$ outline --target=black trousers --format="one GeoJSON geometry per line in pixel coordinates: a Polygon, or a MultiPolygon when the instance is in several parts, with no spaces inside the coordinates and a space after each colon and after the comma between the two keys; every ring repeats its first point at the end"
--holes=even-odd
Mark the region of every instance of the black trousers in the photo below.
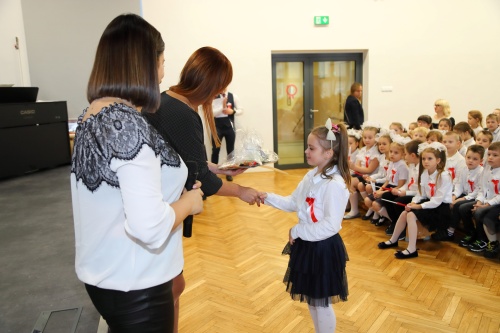
{"type": "Polygon", "coordinates": [[[488,215],[490,215],[490,218],[496,216],[498,219],[498,215],[500,212],[500,205],[490,206],[485,207],[477,209],[475,212],[472,212],[473,205],[475,204],[475,200],[467,203],[460,206],[459,211],[461,217],[463,222],[466,233],[474,238],[479,240],[488,241],[483,226],[484,218],[488,215]],[[475,221],[475,225],[474,227],[473,217],[475,221]]]}
{"type": "Polygon", "coordinates": [[[85,284],[86,289],[93,303],[97,310],[107,322],[110,332],[115,333],[173,333],[174,303],[172,291],[172,287],[173,281],[168,282],[154,287],[126,292],[99,288],[91,285],[85,284]]]}
{"type": "MultiPolygon", "coordinates": [[[[221,142],[224,138],[226,141],[226,151],[228,156],[234,150],[235,138],[236,134],[232,123],[228,116],[221,118],[215,118],[215,123],[217,131],[217,134],[221,142]]],[[[214,140],[212,138],[212,149],[211,162],[217,164],[218,164],[219,160],[220,147],[216,147],[214,140]]]]}
{"type": "MultiPolygon", "coordinates": [[[[475,199],[470,199],[472,200],[465,200],[459,201],[455,203],[452,209],[452,213],[451,220],[449,224],[449,226],[455,229],[458,228],[461,218],[460,208],[463,204],[464,205],[471,203],[473,204],[475,203],[475,199]]],[[[471,228],[470,224],[466,226],[466,222],[464,220],[464,228],[467,232],[468,233],[473,231],[474,227],[471,228]]],[[[472,205],[468,205],[466,209],[471,209],[472,205]]]]}

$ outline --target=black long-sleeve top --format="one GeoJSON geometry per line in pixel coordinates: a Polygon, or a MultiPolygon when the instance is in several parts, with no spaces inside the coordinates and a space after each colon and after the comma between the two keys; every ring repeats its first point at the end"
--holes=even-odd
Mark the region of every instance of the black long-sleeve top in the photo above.
{"type": "Polygon", "coordinates": [[[195,161],[198,166],[198,175],[197,179],[202,182],[202,191],[206,196],[210,196],[218,192],[222,185],[222,180],[209,170],[207,162],[207,156],[204,141],[203,125],[200,115],[183,102],[170,96],[164,92],[161,95],[161,102],[159,110],[155,113],[143,113],[151,124],[185,161],[195,161]]]}
{"type": "Polygon", "coordinates": [[[344,118],[345,122],[349,125],[349,128],[360,129],[364,121],[364,112],[362,106],[360,102],[355,96],[349,95],[346,100],[344,111],[344,118]]]}

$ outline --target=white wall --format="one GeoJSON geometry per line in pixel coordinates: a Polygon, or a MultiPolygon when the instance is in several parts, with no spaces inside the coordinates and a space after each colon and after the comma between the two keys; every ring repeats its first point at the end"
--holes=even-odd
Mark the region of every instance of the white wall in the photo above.
{"type": "Polygon", "coordinates": [[[61,0],[22,0],[22,6],[29,54],[31,79],[32,85],[40,88],[38,98],[44,100],[60,100],[67,101],[69,118],[76,118],[88,104],[86,97],[86,89],[96,50],[99,39],[106,26],[112,19],[120,14],[130,12],[140,14],[140,0],[108,0],[104,1],[96,0],[75,1],[61,0]]]}
{"type": "Polygon", "coordinates": [[[28,60],[27,49],[21,4],[21,0],[0,0],[0,84],[13,84],[16,86],[30,86],[30,81],[28,60]],[[19,43],[19,49],[14,48],[16,41],[15,37],[18,37],[19,43]]]}
{"type": "Polygon", "coordinates": [[[487,114],[500,105],[499,88],[500,60],[500,0],[321,0],[261,0],[247,1],[221,0],[214,2],[191,0],[175,1],[143,0],[143,17],[160,30],[166,43],[166,75],[162,85],[163,89],[177,82],[179,73],[190,54],[199,47],[208,45],[221,49],[233,63],[234,77],[230,89],[239,95],[245,106],[245,114],[237,119],[249,128],[260,129],[267,146],[272,149],[272,106],[271,53],[280,51],[317,52],[347,50],[367,51],[364,66],[364,106],[369,118],[386,123],[393,121],[413,121],[421,114],[433,114],[433,102],[439,98],[449,99],[453,116],[458,120],[466,120],[467,110],[478,109],[487,114]],[[317,15],[330,15],[329,27],[313,27],[313,17],[317,15]],[[393,86],[393,93],[381,92],[381,86],[393,86]]]}

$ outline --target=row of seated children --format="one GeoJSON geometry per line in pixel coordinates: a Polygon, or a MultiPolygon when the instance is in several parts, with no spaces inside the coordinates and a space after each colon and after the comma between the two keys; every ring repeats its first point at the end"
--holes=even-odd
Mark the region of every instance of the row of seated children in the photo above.
{"type": "MultiPolygon", "coordinates": [[[[383,135],[378,138],[378,153],[376,141],[377,128],[369,125],[363,129],[362,136],[366,148],[357,149],[356,145],[360,138],[360,134],[350,133],[351,168],[353,172],[353,191],[350,199],[351,210],[344,218],[348,219],[360,216],[357,203],[358,195],[355,190],[359,191],[369,209],[363,219],[370,219],[373,210],[376,214],[371,221],[378,226],[383,225],[386,218],[392,224],[386,229],[386,233],[393,236],[390,241],[378,246],[383,248],[397,246],[397,240],[404,239],[405,227],[408,219],[410,243],[407,250],[396,252],[396,258],[410,258],[418,255],[412,238],[416,243],[416,226],[414,222],[419,221],[431,230],[438,230],[433,235],[434,240],[451,240],[461,218],[468,235],[459,243],[475,252],[485,252],[485,257],[495,257],[499,254],[494,224],[490,221],[484,224],[490,229],[486,236],[482,231],[483,216],[475,214],[482,202],[476,203],[473,192],[480,193],[480,187],[474,188],[474,183],[478,184],[477,176],[482,173],[483,155],[492,140],[492,135],[487,131],[480,132],[478,136],[478,145],[472,145],[466,151],[467,163],[459,152],[462,140],[469,141],[475,134],[468,125],[463,128],[460,122],[457,129],[461,132],[448,132],[443,135],[439,132],[430,132],[426,138],[431,146],[425,153],[434,153],[434,160],[438,162],[435,171],[427,160],[433,159],[427,156],[424,163],[420,161],[420,168],[424,176],[419,175],[418,139],[405,144],[400,136],[394,143],[389,135],[383,135]],[[440,180],[450,177],[445,186],[436,182],[436,169],[440,180]],[[463,206],[465,200],[474,204],[467,212],[468,206],[463,206]],[[472,220],[473,213],[478,225],[474,228],[472,220]],[[450,220],[450,207],[453,208],[453,219],[450,220]],[[423,209],[428,210],[411,214],[407,213],[423,209]],[[429,166],[433,172],[425,176],[429,166]],[[430,203],[419,204],[424,198],[430,203]],[[426,183],[432,176],[435,182],[426,183]],[[478,160],[476,165],[468,160],[478,160]],[[447,171],[442,178],[442,170],[447,171]],[[433,143],[441,140],[443,144],[433,143]],[[403,156],[408,165],[403,162],[403,156]],[[460,204],[455,207],[456,201],[460,204]]],[[[499,210],[490,212],[489,219],[497,212],[497,222],[499,210]]]]}
{"type": "MultiPolygon", "coordinates": [[[[422,131],[437,130],[444,132],[456,130],[456,125],[448,118],[443,118],[440,120],[436,129],[433,128],[432,123],[432,118],[427,115],[421,115],[417,120],[417,122],[410,123],[409,128],[409,134],[413,137],[414,131],[422,132],[422,131]]],[[[494,142],[500,141],[500,115],[493,113],[486,116],[486,129],[492,133],[494,137],[494,142]]],[[[482,123],[483,117],[481,112],[476,110],[471,110],[468,114],[467,124],[468,124],[476,135],[483,130],[482,123]]]]}

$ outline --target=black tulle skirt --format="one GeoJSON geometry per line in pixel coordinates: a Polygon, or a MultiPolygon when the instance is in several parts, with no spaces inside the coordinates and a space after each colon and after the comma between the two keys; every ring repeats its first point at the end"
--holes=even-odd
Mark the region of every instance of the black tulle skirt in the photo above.
{"type": "Polygon", "coordinates": [[[283,282],[285,283],[287,292],[291,294],[292,299],[302,302],[307,302],[309,305],[326,307],[333,303],[347,300],[348,292],[348,284],[346,272],[346,261],[348,261],[348,256],[341,235],[337,234],[327,239],[317,242],[312,242],[304,241],[299,238],[295,240],[294,245],[287,244],[283,250],[283,254],[289,254],[290,258],[285,276],[283,282]]]}

